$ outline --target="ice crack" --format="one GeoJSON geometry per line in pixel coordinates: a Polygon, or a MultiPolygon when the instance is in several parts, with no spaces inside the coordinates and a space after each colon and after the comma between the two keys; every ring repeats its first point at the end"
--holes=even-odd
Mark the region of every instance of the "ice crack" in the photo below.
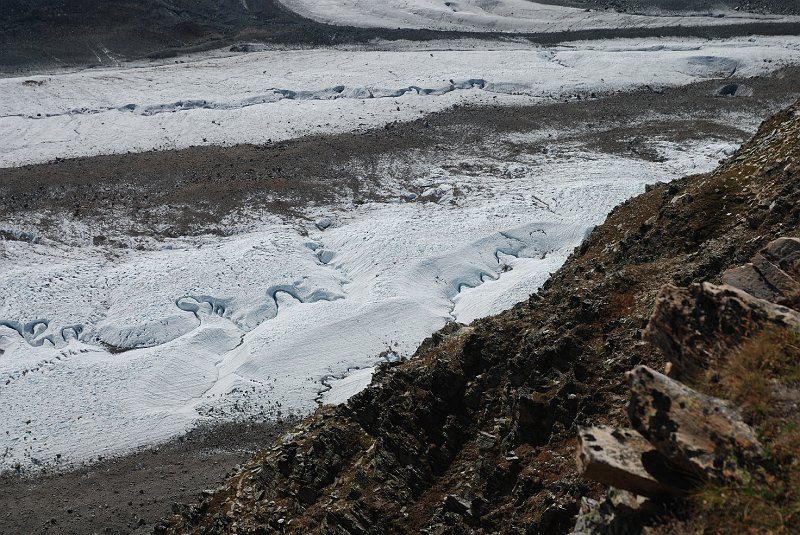
{"type": "Polygon", "coordinates": [[[358,100],[386,98],[398,98],[410,93],[419,96],[439,96],[456,91],[477,89],[491,93],[506,94],[517,94],[529,92],[531,87],[523,84],[500,82],[489,82],[481,78],[472,78],[463,80],[449,80],[449,84],[435,87],[425,87],[417,85],[411,85],[399,88],[383,88],[360,86],[349,87],[344,85],[338,85],[318,90],[296,90],[280,88],[268,88],[263,94],[229,102],[217,102],[205,99],[187,99],[169,103],[147,104],[130,103],[123,105],[91,108],[87,107],[73,108],[63,112],[31,115],[15,114],[3,117],[24,117],[30,119],[42,119],[62,116],[89,115],[115,111],[146,116],[201,109],[216,110],[234,110],[256,105],[278,102],[282,100],[305,101],[321,100],[354,99],[358,100]]]}

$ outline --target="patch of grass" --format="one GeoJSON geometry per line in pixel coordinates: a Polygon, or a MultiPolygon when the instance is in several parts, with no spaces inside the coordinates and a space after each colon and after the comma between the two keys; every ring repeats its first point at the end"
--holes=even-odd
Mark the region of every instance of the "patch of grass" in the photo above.
{"type": "Polygon", "coordinates": [[[800,334],[784,329],[773,329],[762,333],[745,343],[729,360],[707,374],[701,387],[707,393],[734,401],[757,429],[766,453],[764,462],[740,483],[709,483],[699,488],[690,499],[689,510],[692,518],[686,525],[685,533],[712,534],[800,534],[800,416],[796,409],[800,396],[800,334]]]}
{"type": "Polygon", "coordinates": [[[693,498],[695,514],[691,528],[691,532],[707,534],[765,534],[794,533],[787,530],[786,521],[781,507],[758,487],[731,488],[726,486],[705,486],[693,498]]]}
{"type": "Polygon", "coordinates": [[[781,386],[790,388],[800,386],[800,335],[787,329],[770,329],[747,341],[719,370],[719,395],[735,402],[758,422],[773,416],[780,416],[781,406],[775,403],[776,392],[781,386]]]}

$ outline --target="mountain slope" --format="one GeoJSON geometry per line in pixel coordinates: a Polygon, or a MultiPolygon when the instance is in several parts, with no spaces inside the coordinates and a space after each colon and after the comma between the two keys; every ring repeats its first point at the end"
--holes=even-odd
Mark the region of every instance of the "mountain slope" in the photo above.
{"type": "Polygon", "coordinates": [[[537,294],[500,315],[465,326],[451,325],[428,339],[409,362],[380,369],[371,386],[342,406],[322,408],[303,422],[279,444],[260,453],[223,488],[158,529],[169,533],[268,533],[273,531],[335,533],[562,533],[570,532],[581,496],[599,495],[600,488],[578,478],[574,464],[576,426],[622,423],[627,389],[621,377],[633,365],[641,363],[659,369],[664,359],[640,338],[659,288],[666,283],[682,285],[703,280],[717,281],[723,270],[743,263],[773,238],[800,233],[800,102],[764,122],[755,137],[713,172],[653,186],[647,192],[617,207],[537,294]]]}

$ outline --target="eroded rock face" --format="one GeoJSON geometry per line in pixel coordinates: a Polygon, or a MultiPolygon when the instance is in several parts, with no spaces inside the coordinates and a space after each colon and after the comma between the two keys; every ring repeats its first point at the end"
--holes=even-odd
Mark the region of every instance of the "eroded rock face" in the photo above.
{"type": "MultiPolygon", "coordinates": [[[[597,426],[579,430],[578,469],[587,478],[655,500],[678,497],[697,484],[711,480],[722,482],[741,482],[750,477],[765,454],[754,430],[744,422],[738,409],[730,402],[702,394],[680,382],[641,364],[625,374],[631,391],[627,415],[632,429],[597,426]]],[[[704,283],[681,288],[668,285],[662,288],[645,334],[676,366],[678,375],[690,376],[713,364],[723,364],[744,340],[772,327],[788,327],[798,331],[800,317],[795,309],[800,295],[800,239],[783,237],[770,242],[753,257],[750,263],[725,271],[721,277],[727,284],[720,286],[704,283]]],[[[615,503],[608,497],[600,502],[585,500],[575,528],[577,533],[610,533],[622,526],[638,525],[639,532],[646,515],[639,507],[615,503]]]]}
{"type": "Polygon", "coordinates": [[[627,374],[631,392],[628,414],[631,424],[667,461],[677,471],[695,480],[702,481],[710,479],[737,479],[741,467],[759,458],[764,453],[753,429],[744,423],[738,410],[729,402],[702,394],[646,366],[638,366],[627,374]]]}
{"type": "Polygon", "coordinates": [[[626,374],[630,386],[629,419],[632,429],[597,426],[579,429],[577,463],[579,472],[586,478],[642,496],[659,499],[685,496],[696,484],[710,480],[738,479],[742,468],[759,460],[763,452],[753,429],[744,423],[738,410],[727,401],[702,394],[646,366],[638,366],[626,374]]]}
{"type": "Polygon", "coordinates": [[[785,327],[800,331],[800,238],[782,237],[768,243],[745,265],[728,269],[722,275],[723,285],[714,285],[709,283],[693,284],[684,289],[669,285],[663,287],[656,299],[656,304],[644,335],[645,339],[659,349],[672,364],[676,377],[690,377],[713,364],[715,360],[729,353],[745,338],[770,327],[785,327]]]}
{"type": "Polygon", "coordinates": [[[795,310],[760,299],[732,286],[726,285],[719,286],[705,282],[680,289],[671,285],[664,286],[656,299],[656,304],[644,334],[645,339],[662,352],[668,361],[672,363],[675,377],[690,378],[712,365],[716,359],[727,354],[747,338],[769,327],[782,327],[800,331],[800,314],[795,310]]]}

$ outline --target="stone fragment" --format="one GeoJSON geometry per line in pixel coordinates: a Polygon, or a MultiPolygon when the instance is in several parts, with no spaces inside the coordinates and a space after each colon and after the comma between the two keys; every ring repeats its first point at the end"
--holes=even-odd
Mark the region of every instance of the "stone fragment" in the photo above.
{"type": "MultiPolygon", "coordinates": [[[[790,300],[795,299],[800,295],[800,282],[794,277],[780,268],[778,264],[772,262],[762,254],[758,254],[753,258],[752,263],[766,282],[775,290],[776,297],[768,300],[779,304],[783,304],[790,300]]],[[[755,297],[762,297],[757,295],[755,297]]]]}
{"type": "Polygon", "coordinates": [[[605,425],[579,429],[579,441],[577,458],[578,470],[584,477],[643,496],[658,498],[665,498],[683,496],[691,486],[689,482],[669,470],[664,459],[650,442],[633,429],[616,429],[605,425]]]}
{"type": "Polygon", "coordinates": [[[672,364],[673,375],[680,378],[690,378],[712,365],[716,360],[729,354],[744,340],[770,327],[783,328],[800,331],[800,312],[757,298],[741,290],[728,285],[719,286],[708,283],[702,283],[683,288],[667,285],[662,288],[656,299],[656,304],[647,327],[644,332],[644,338],[661,351],[672,364]]]}
{"type": "Polygon", "coordinates": [[[740,413],[730,402],[702,394],[646,366],[638,366],[626,374],[630,385],[631,397],[628,408],[628,414],[632,427],[642,435],[675,468],[692,479],[703,481],[711,479],[737,479],[741,467],[761,456],[762,449],[753,429],[743,422],[740,413]]]}
{"type": "Polygon", "coordinates": [[[599,501],[583,496],[573,531],[570,535],[588,535],[633,534],[642,532],[643,523],[652,516],[649,506],[650,502],[627,491],[610,487],[605,497],[599,501]]]}
{"type": "Polygon", "coordinates": [[[789,237],[781,237],[769,243],[760,253],[771,262],[778,266],[783,271],[796,280],[800,279],[800,239],[789,237]]]}
{"type": "Polygon", "coordinates": [[[739,289],[752,295],[753,296],[773,302],[779,297],[777,293],[764,278],[751,262],[742,266],[729,269],[723,274],[722,280],[725,284],[739,289]]]}
{"type": "Polygon", "coordinates": [[[480,430],[476,439],[476,445],[479,450],[484,451],[491,450],[496,447],[499,440],[497,436],[480,430]]]}
{"type": "Polygon", "coordinates": [[[800,305],[800,240],[795,238],[788,238],[784,237],[771,242],[754,257],[751,262],[743,266],[728,270],[722,275],[723,282],[740,289],[758,298],[764,299],[778,304],[796,308],[800,305]]]}
{"type": "Polygon", "coordinates": [[[451,495],[447,495],[443,503],[443,509],[448,512],[452,512],[462,516],[466,516],[471,514],[471,504],[469,500],[450,494],[451,495]]]}
{"type": "Polygon", "coordinates": [[[315,225],[319,230],[323,231],[332,226],[333,223],[331,219],[326,217],[321,217],[323,218],[320,218],[315,221],[315,225]]]}

